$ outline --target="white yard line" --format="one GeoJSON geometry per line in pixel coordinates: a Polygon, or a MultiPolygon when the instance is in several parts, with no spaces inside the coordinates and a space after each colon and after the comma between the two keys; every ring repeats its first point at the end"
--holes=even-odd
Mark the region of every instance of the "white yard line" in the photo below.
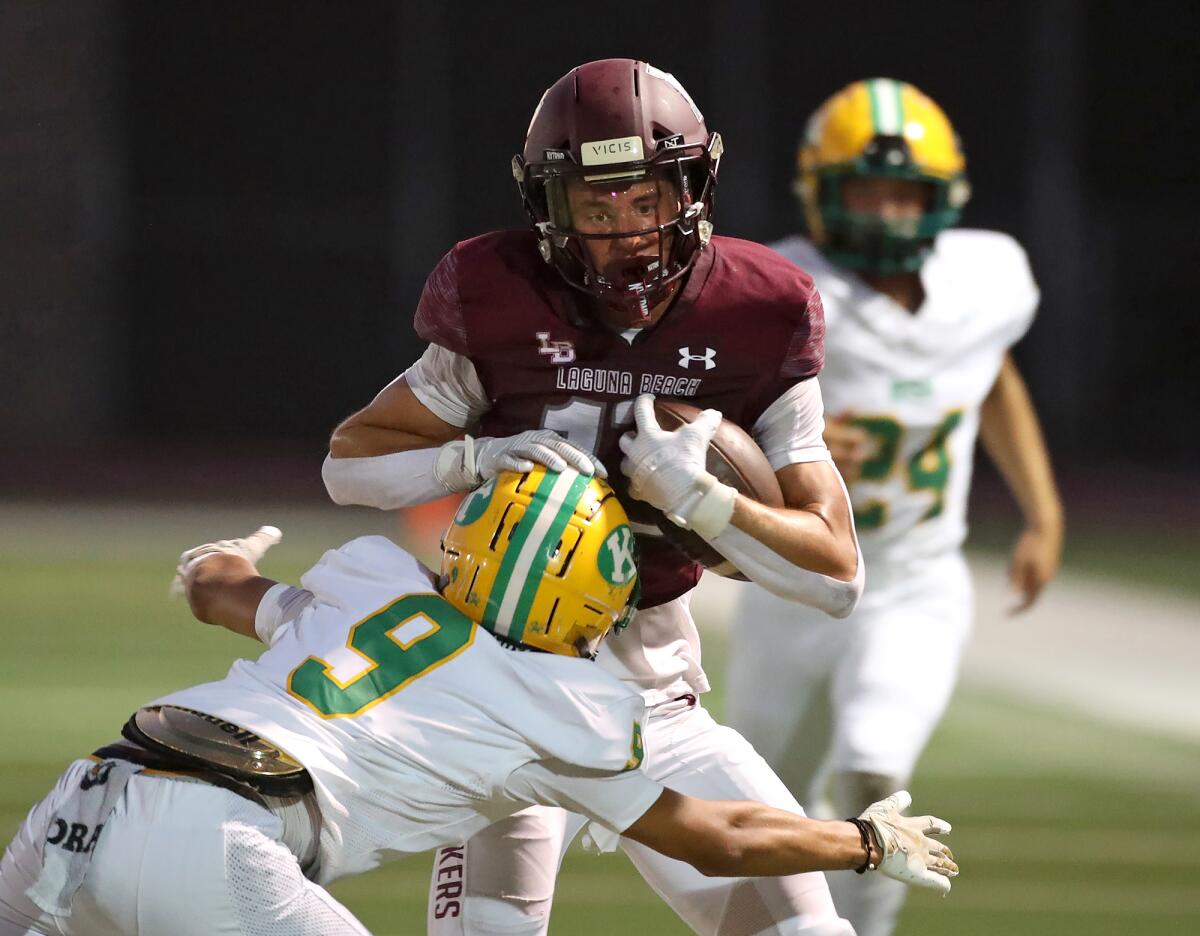
{"type": "MultiPolygon", "coordinates": [[[[1069,708],[1113,722],[1200,741],[1200,606],[1184,597],[1065,572],[1030,612],[1015,616],[1005,614],[1009,599],[1003,562],[974,555],[972,563],[977,591],[977,627],[963,664],[963,684],[1069,708]]],[[[703,629],[724,630],[735,612],[738,589],[748,587],[707,574],[692,605],[703,629]]]]}

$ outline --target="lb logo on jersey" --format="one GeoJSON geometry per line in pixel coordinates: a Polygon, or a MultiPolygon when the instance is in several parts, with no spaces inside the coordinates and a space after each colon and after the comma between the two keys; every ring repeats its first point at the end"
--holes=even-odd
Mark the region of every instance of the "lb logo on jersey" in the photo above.
{"type": "Polygon", "coordinates": [[[637,571],[633,534],[629,526],[621,525],[612,531],[606,539],[597,557],[597,563],[601,574],[608,583],[617,586],[626,585],[633,580],[637,571]]]}
{"type": "Polygon", "coordinates": [[[565,340],[550,340],[550,332],[536,332],[535,337],[539,343],[538,354],[543,355],[548,355],[552,363],[565,364],[575,361],[576,355],[572,342],[565,340]]]}
{"type": "Polygon", "coordinates": [[[716,367],[715,359],[717,350],[706,347],[703,354],[692,354],[690,346],[685,346],[678,349],[680,357],[679,362],[679,366],[687,370],[692,362],[703,362],[704,370],[711,370],[716,367]]]}

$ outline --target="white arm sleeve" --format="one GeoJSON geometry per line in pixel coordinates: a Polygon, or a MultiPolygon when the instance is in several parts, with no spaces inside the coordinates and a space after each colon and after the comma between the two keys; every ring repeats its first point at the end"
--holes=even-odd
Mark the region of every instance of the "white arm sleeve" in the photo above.
{"type": "Polygon", "coordinates": [[[490,402],[473,364],[467,357],[435,344],[430,344],[421,357],[401,375],[418,400],[443,421],[462,428],[473,425],[490,407],[490,402]]]}
{"type": "Polygon", "coordinates": [[[813,377],[793,385],[766,409],[752,427],[751,434],[768,459],[773,469],[777,471],[790,464],[826,460],[832,460],[823,439],[824,422],[823,415],[823,400],[817,378],[813,377]]]}
{"type": "MultiPolygon", "coordinates": [[[[452,492],[437,476],[435,469],[442,448],[433,447],[378,456],[335,459],[328,454],[322,468],[322,477],[331,499],[339,505],[355,504],[389,510],[421,504],[443,497],[452,492]]],[[[401,375],[420,403],[445,422],[460,427],[472,426],[490,407],[490,402],[472,363],[468,358],[435,344],[429,344],[421,358],[401,375]]]]}
{"type": "Polygon", "coordinates": [[[528,762],[511,773],[503,786],[507,794],[521,801],[543,805],[558,806],[592,819],[613,832],[621,833],[640,818],[657,801],[663,790],[662,785],[652,780],[639,768],[617,773],[587,770],[554,760],[528,762]]]}
{"type": "Polygon", "coordinates": [[[843,581],[801,568],[732,524],[709,542],[751,580],[779,597],[801,603],[825,612],[835,618],[844,618],[852,612],[862,592],[865,580],[865,568],[862,555],[853,526],[853,514],[848,493],[836,467],[830,462],[829,468],[836,473],[851,519],[851,529],[856,548],[856,573],[851,581],[843,581]]]}
{"type": "Polygon", "coordinates": [[[377,456],[335,459],[328,454],[322,466],[322,477],[331,500],[340,505],[354,504],[389,510],[421,504],[446,496],[451,492],[436,476],[435,469],[441,448],[433,447],[377,456]]]}
{"type": "Polygon", "coordinates": [[[284,583],[276,583],[263,596],[256,611],[255,624],[255,632],[263,643],[271,646],[283,631],[285,625],[292,623],[316,598],[311,591],[284,583]]]}

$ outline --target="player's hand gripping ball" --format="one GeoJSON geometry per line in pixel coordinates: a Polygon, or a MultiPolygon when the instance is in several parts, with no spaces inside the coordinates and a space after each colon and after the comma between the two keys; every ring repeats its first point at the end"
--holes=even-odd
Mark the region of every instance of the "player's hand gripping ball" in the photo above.
{"type": "MultiPolygon", "coordinates": [[[[771,507],[784,507],[783,496],[771,465],[752,438],[736,423],[721,418],[712,426],[701,426],[707,443],[698,450],[703,456],[702,464],[697,453],[689,452],[687,457],[693,459],[686,470],[690,474],[705,473],[747,497],[771,507]]],[[[746,578],[700,535],[677,524],[664,515],[661,508],[650,510],[646,505],[631,502],[629,498],[641,499],[630,479],[618,489],[632,519],[653,524],[691,559],[719,574],[741,580],[746,578]]],[[[654,424],[650,431],[657,446],[670,441],[676,431],[697,421],[705,411],[687,403],[671,400],[654,400],[649,413],[644,403],[638,429],[648,417],[654,424]]],[[[627,453],[621,468],[628,478],[633,467],[625,439],[637,440],[637,434],[627,433],[622,442],[622,450],[627,453]]]]}

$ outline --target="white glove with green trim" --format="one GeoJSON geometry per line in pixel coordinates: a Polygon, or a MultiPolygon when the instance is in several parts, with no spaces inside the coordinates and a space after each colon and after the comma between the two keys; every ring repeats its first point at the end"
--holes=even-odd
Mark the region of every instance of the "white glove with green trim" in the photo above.
{"type": "Polygon", "coordinates": [[[945,894],[951,890],[951,879],[960,873],[950,849],[943,843],[928,836],[948,834],[951,830],[950,824],[934,816],[906,817],[900,813],[911,805],[912,799],[908,791],[899,791],[868,807],[858,818],[869,823],[874,830],[883,855],[876,869],[884,875],[911,885],[937,890],[945,894]]]}

